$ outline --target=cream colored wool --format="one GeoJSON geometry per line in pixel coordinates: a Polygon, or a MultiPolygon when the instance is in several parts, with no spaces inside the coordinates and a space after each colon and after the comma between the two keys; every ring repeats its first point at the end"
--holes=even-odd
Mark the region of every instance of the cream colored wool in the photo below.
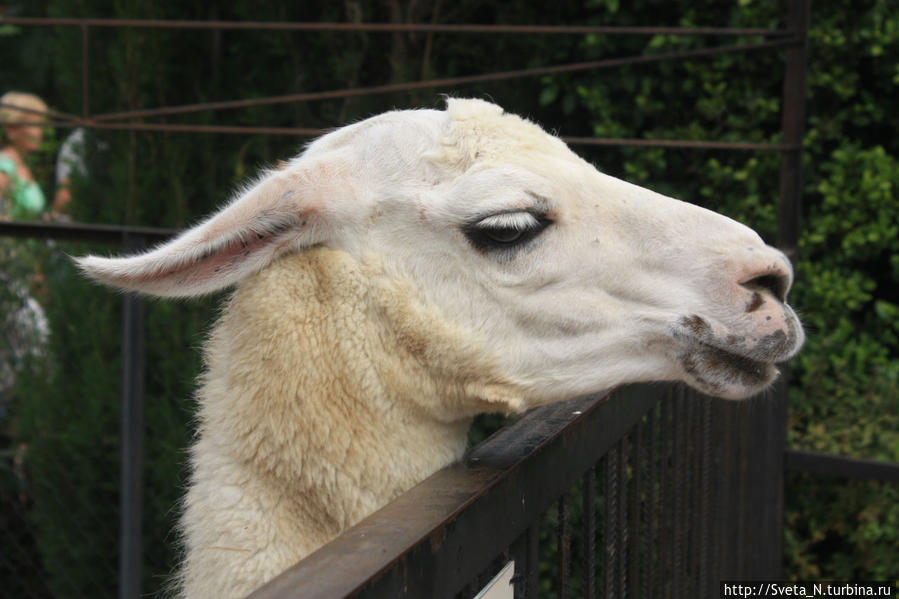
{"type": "Polygon", "coordinates": [[[416,483],[461,456],[470,419],[475,413],[512,409],[518,401],[516,385],[497,374],[493,362],[415,296],[408,284],[387,276],[378,264],[362,264],[343,252],[323,248],[284,257],[240,285],[224,311],[206,348],[207,371],[199,394],[200,416],[199,439],[192,452],[194,472],[185,504],[184,522],[188,556],[184,571],[184,590],[187,597],[241,597],[416,483]]]}
{"type": "Polygon", "coordinates": [[[462,456],[471,417],[481,412],[516,412],[629,382],[678,379],[706,393],[738,400],[765,389],[777,375],[775,364],[796,354],[805,336],[785,297],[793,278],[789,261],[747,227],[707,210],[671,199],[600,173],[536,125],[480,100],[449,100],[446,110],[395,111],[340,129],[312,143],[300,156],[264,175],[219,212],[165,245],[132,258],[80,258],[83,271],[106,284],[154,295],[187,298],[237,284],[205,346],[206,366],[198,394],[199,430],[191,455],[193,472],[181,519],[186,556],[179,579],[180,593],[189,599],[226,599],[244,596],[404,491],[462,456]]]}

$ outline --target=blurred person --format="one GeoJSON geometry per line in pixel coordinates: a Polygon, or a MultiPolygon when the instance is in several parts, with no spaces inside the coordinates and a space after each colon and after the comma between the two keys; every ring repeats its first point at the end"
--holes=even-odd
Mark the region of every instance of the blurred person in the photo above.
{"type": "Polygon", "coordinates": [[[45,102],[36,95],[22,92],[10,91],[0,97],[0,126],[2,126],[3,146],[0,150],[0,219],[7,220],[32,219],[41,217],[46,205],[44,194],[36,181],[26,163],[27,156],[39,149],[43,135],[41,123],[47,110],[45,102]]]}
{"type": "Polygon", "coordinates": [[[56,190],[52,206],[52,215],[55,220],[71,220],[67,213],[72,198],[71,185],[73,175],[87,177],[87,169],[85,161],[85,129],[80,127],[72,130],[63,142],[60,148],[55,168],[56,190]]]}
{"type": "MultiPolygon", "coordinates": [[[[18,373],[29,364],[43,355],[49,332],[49,325],[43,309],[33,295],[40,287],[43,277],[40,266],[31,252],[28,243],[0,237],[0,432],[8,416],[7,409],[18,373]]],[[[48,107],[37,95],[11,91],[0,96],[0,133],[4,145],[0,149],[0,220],[37,219],[43,214],[46,203],[43,193],[26,164],[27,156],[39,149],[43,135],[41,124],[48,107]]]]}
{"type": "Polygon", "coordinates": [[[7,287],[0,300],[0,374],[0,434],[5,428],[5,423],[9,416],[8,409],[19,373],[34,361],[44,357],[50,331],[48,320],[42,307],[21,282],[8,280],[0,274],[0,283],[7,287]]]}

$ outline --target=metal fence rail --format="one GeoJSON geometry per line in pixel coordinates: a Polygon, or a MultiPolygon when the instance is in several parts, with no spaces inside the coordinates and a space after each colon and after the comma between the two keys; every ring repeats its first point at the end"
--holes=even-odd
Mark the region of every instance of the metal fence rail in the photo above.
{"type": "Polygon", "coordinates": [[[737,403],[703,397],[675,385],[635,385],[604,395],[597,395],[534,410],[473,449],[463,462],[437,473],[252,594],[250,599],[271,599],[327,597],[378,598],[423,597],[469,599],[509,561],[514,562],[515,597],[609,597],[684,598],[717,596],[719,580],[778,578],[780,556],[766,551],[780,533],[767,498],[776,487],[768,468],[781,451],[769,442],[778,425],[771,417],[776,405],[764,400],[737,403]]]}
{"type": "MultiPolygon", "coordinates": [[[[297,127],[278,127],[139,122],[135,119],[158,117],[271,105],[362,97],[426,89],[453,88],[472,84],[577,72],[753,51],[803,48],[805,32],[800,21],[789,21],[786,29],[706,27],[584,26],[485,25],[459,24],[252,22],[28,17],[0,16],[0,24],[51,27],[78,27],[81,35],[82,110],[80,115],[48,110],[49,126],[120,130],[165,132],[315,136],[327,132],[320,129],[297,127]],[[92,113],[90,106],[91,53],[91,30],[97,28],[127,28],[177,30],[212,30],[370,32],[414,32],[448,34],[537,35],[574,35],[643,36],[657,35],[680,36],[761,37],[763,41],[747,41],[680,51],[621,57],[397,83],[289,94],[260,98],[248,98],[139,109],[103,114],[92,113]]],[[[787,143],[766,143],[689,140],[623,139],[569,136],[561,138],[567,143],[578,145],[674,147],[758,151],[798,151],[801,147],[794,141],[787,143]]],[[[798,6],[808,1],[792,2],[798,6]]]]}
{"type": "Polygon", "coordinates": [[[899,463],[849,457],[796,449],[786,449],[785,454],[785,470],[796,471],[855,480],[869,480],[895,483],[899,483],[899,463]]]}

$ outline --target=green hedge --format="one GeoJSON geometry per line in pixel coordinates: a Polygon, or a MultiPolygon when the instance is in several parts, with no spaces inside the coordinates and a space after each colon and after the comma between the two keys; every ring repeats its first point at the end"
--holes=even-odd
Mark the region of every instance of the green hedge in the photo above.
{"type": "MultiPolygon", "coordinates": [[[[791,447],[899,461],[899,239],[895,190],[899,150],[893,114],[899,103],[899,14],[888,0],[815,0],[810,41],[801,252],[792,299],[808,328],[808,345],[794,362],[788,430],[791,447]]],[[[383,83],[628,55],[697,48],[732,41],[709,37],[516,37],[226,32],[218,43],[210,32],[92,29],[92,108],[95,112],[383,83]]],[[[54,596],[111,595],[115,586],[118,464],[119,306],[117,296],[82,282],[65,259],[43,256],[51,324],[50,359],[22,376],[14,405],[15,424],[7,431],[27,446],[30,511],[44,572],[42,583],[54,596]]],[[[484,95],[563,134],[779,142],[782,51],[765,51],[507,82],[459,90],[458,94],[484,95]]],[[[237,183],[263,165],[297,152],[300,141],[281,137],[98,132],[107,149],[91,152],[91,178],[78,182],[75,217],[83,221],[182,227],[222,202],[237,183]]],[[[172,528],[184,479],[185,450],[190,438],[191,395],[199,362],[198,347],[214,312],[215,298],[200,303],[150,301],[147,318],[148,359],[144,593],[158,590],[177,558],[172,528]]],[[[899,510],[895,486],[796,475],[787,477],[786,574],[794,578],[883,578],[895,573],[899,510]]],[[[606,172],[733,216],[775,240],[780,158],[776,153],[644,148],[576,148],[606,172]]],[[[533,3],[466,0],[442,5],[436,16],[430,3],[398,3],[409,21],[783,27],[782,2],[698,0],[687,4],[656,0],[564,0],[535,8],[533,3]]],[[[172,6],[133,0],[48,0],[10,4],[10,12],[36,16],[104,15],[108,17],[261,20],[391,20],[388,4],[367,0],[342,3],[234,2],[225,7],[195,1],[172,6]]],[[[0,54],[20,59],[0,62],[2,80],[41,93],[56,109],[80,113],[79,32],[75,29],[21,28],[0,29],[0,54]]],[[[399,105],[440,105],[435,91],[406,95],[271,107],[167,118],[167,122],[331,126],[399,105]]],[[[48,178],[51,164],[44,155],[43,176],[48,178]]],[[[73,254],[88,248],[63,246],[73,254]]]]}
{"type": "MultiPolygon", "coordinates": [[[[888,1],[814,2],[809,41],[807,131],[804,147],[804,204],[800,255],[792,300],[808,329],[808,343],[794,362],[790,395],[788,445],[843,455],[899,461],[899,194],[899,153],[893,113],[899,102],[899,13],[888,1]]],[[[779,141],[780,81],[782,54],[771,52],[744,58],[733,55],[662,65],[655,71],[638,67],[568,85],[551,82],[543,99],[562,111],[586,107],[597,136],[779,141]],[[574,101],[555,91],[564,88],[574,101]]],[[[787,477],[785,572],[791,578],[883,579],[894,575],[899,539],[899,505],[896,486],[798,475],[787,477]]],[[[779,156],[769,154],[627,149],[608,162],[614,174],[723,212],[754,227],[772,243],[776,233],[779,156]]],[[[725,7],[719,2],[691,2],[675,19],[680,26],[779,26],[781,3],[744,1],[725,7]]],[[[596,2],[615,15],[614,22],[648,22],[650,2],[622,4],[613,0],[596,2]]],[[[636,51],[646,53],[703,46],[697,39],[656,36],[636,51]]],[[[586,41],[585,50],[600,53],[611,45],[607,39],[586,41]]]]}

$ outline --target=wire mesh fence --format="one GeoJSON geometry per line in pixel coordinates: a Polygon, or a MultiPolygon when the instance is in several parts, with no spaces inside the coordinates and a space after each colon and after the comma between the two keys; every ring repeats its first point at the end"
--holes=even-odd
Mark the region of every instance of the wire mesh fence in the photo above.
{"type": "MultiPolygon", "coordinates": [[[[5,255],[4,296],[0,309],[3,349],[0,353],[2,376],[0,432],[0,544],[0,568],[4,597],[104,597],[114,593],[117,577],[117,523],[119,476],[118,466],[118,389],[88,391],[84,381],[73,379],[66,385],[60,384],[61,373],[69,368],[50,345],[69,335],[57,323],[51,336],[50,293],[67,274],[64,253],[70,247],[39,240],[2,238],[5,255]]],[[[88,340],[91,335],[74,320],[71,330],[88,340]]]]}
{"type": "Polygon", "coordinates": [[[475,447],[462,464],[446,469],[417,486],[252,594],[251,599],[282,599],[286,597],[421,597],[470,599],[512,562],[515,598],[636,597],[673,599],[717,596],[720,580],[778,579],[780,573],[780,523],[774,515],[783,484],[777,469],[783,453],[774,439],[782,434],[782,422],[775,417],[784,406],[772,396],[737,402],[704,397],[679,385],[633,385],[612,392],[536,409],[475,447]],[[414,523],[407,515],[418,509],[414,523]]]}
{"type": "Polygon", "coordinates": [[[778,577],[779,560],[747,556],[744,547],[776,549],[776,529],[763,521],[765,507],[754,503],[746,488],[766,487],[762,492],[770,496],[779,486],[746,466],[752,460],[768,461],[764,447],[777,403],[761,398],[741,404],[708,398],[679,386],[666,393],[594,464],[472,582],[455,598],[472,599],[507,562],[515,560],[515,598],[627,597],[671,599],[718,596],[720,580],[778,577]]]}
{"type": "MultiPolygon", "coordinates": [[[[123,233],[87,227],[3,223],[4,231],[34,238],[1,237],[3,249],[17,258],[6,262],[0,318],[4,351],[0,351],[0,553],[0,597],[115,597],[121,575],[123,485],[122,462],[123,456],[121,374],[123,344],[121,299],[94,288],[78,274],[68,256],[108,250],[108,246],[91,243],[48,240],[40,234],[74,238],[119,239],[123,233]]],[[[142,593],[153,593],[163,587],[178,555],[173,530],[177,512],[178,481],[183,475],[189,423],[191,380],[200,366],[192,357],[192,342],[184,343],[180,326],[196,344],[209,314],[188,309],[186,319],[171,318],[171,308],[160,304],[149,309],[148,323],[160,330],[160,322],[173,326],[156,337],[171,337],[162,352],[152,348],[154,360],[177,361],[185,377],[147,376],[146,389],[151,401],[141,425],[153,439],[147,464],[138,467],[136,492],[146,506],[143,517],[133,521],[145,540],[138,553],[145,571],[135,582],[142,593]]],[[[140,542],[141,535],[128,534],[140,542]]]]}

